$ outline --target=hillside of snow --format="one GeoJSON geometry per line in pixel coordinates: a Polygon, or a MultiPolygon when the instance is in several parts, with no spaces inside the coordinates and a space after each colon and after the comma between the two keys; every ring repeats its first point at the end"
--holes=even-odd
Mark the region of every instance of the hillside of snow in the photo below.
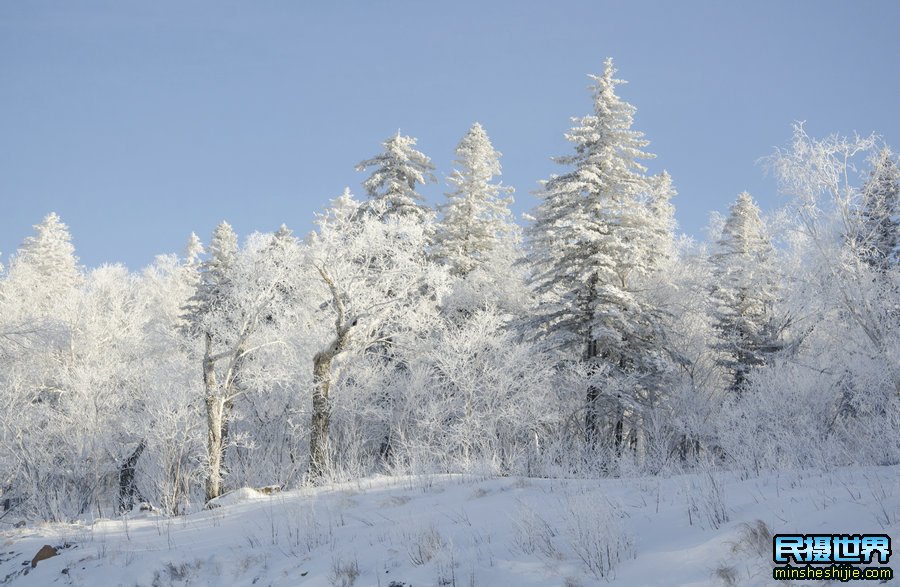
{"type": "Polygon", "coordinates": [[[883,532],[900,536],[900,467],[841,468],[831,471],[771,473],[747,479],[715,473],[659,478],[580,480],[446,476],[372,478],[348,484],[293,490],[269,496],[247,488],[221,497],[215,508],[176,518],[145,512],[80,524],[42,524],[3,531],[0,537],[0,585],[152,586],[175,585],[429,586],[748,585],[771,585],[771,532],[883,532]],[[44,544],[58,548],[58,555],[31,565],[32,559],[44,544]]]}

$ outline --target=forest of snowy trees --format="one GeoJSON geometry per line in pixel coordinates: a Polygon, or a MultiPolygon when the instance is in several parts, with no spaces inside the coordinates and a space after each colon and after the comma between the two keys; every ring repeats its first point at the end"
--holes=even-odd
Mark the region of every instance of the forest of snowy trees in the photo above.
{"type": "Polygon", "coordinates": [[[647,174],[648,142],[633,126],[634,107],[620,98],[612,60],[592,79],[592,109],[564,134],[572,149],[555,158],[559,169],[537,191],[541,203],[519,225],[510,210],[514,190],[501,182],[501,157],[482,126],[475,123],[460,140],[442,204],[432,210],[419,191],[437,178],[431,160],[400,132],[384,141],[381,152],[359,163],[364,193],[344,192],[316,217],[316,230],[302,239],[286,227],[240,239],[225,221],[204,241],[192,234],[183,255],[164,255],[138,273],[116,264],[89,269],[80,266],[65,223],[51,213],[4,263],[0,277],[0,518],[60,520],[113,515],[146,501],[172,515],[192,510],[226,491],[245,486],[293,486],[382,474],[466,472],[489,476],[583,477],[667,474],[712,466],[752,475],[768,469],[900,463],[900,176],[895,155],[876,137],[812,137],[798,124],[789,143],[764,160],[785,199],[784,209],[764,215],[749,193],[735,194],[727,216],[712,218],[708,243],[677,235],[674,219],[677,177],[647,174]]]}

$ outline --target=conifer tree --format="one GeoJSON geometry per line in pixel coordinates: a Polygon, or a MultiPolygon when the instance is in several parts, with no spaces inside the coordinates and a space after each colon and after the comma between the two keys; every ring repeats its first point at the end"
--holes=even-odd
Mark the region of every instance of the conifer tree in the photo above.
{"type": "Polygon", "coordinates": [[[399,129],[396,134],[383,142],[384,151],[372,158],[360,162],[356,167],[357,171],[364,171],[372,166],[374,169],[370,177],[362,183],[370,199],[368,210],[384,218],[397,215],[410,215],[423,219],[431,217],[432,213],[424,204],[424,197],[416,191],[419,185],[436,181],[433,174],[434,168],[429,158],[415,149],[416,139],[412,137],[401,135],[399,129]]]}
{"type": "Polygon", "coordinates": [[[716,346],[721,353],[720,363],[732,376],[731,390],[739,394],[745,385],[748,373],[754,368],[765,363],[769,355],[778,349],[778,337],[773,315],[773,306],[776,300],[777,279],[774,264],[774,250],[766,234],[759,209],[748,192],[742,192],[732,206],[711,259],[714,283],[711,292],[715,308],[715,321],[720,340],[716,346]]]}
{"type": "Polygon", "coordinates": [[[205,250],[199,237],[192,231],[184,251],[184,256],[185,266],[194,267],[199,265],[201,256],[204,254],[205,250]]]}
{"type": "Polygon", "coordinates": [[[500,153],[495,150],[482,126],[475,122],[456,148],[456,168],[448,179],[454,189],[446,194],[448,202],[438,207],[443,217],[436,230],[433,257],[451,267],[451,272],[463,276],[484,263],[505,243],[517,237],[518,227],[514,224],[509,207],[513,201],[511,195],[513,189],[492,180],[501,173],[500,153]]]}
{"type": "MultiPolygon", "coordinates": [[[[209,258],[199,265],[200,278],[196,292],[189,305],[189,313],[195,322],[202,319],[207,314],[224,304],[227,297],[230,280],[230,270],[234,263],[238,251],[237,236],[229,223],[222,221],[213,232],[209,247],[209,258]]],[[[194,243],[193,238],[188,246],[191,247],[194,243]]]]}
{"type": "MultiPolygon", "coordinates": [[[[265,261],[266,268],[275,276],[275,298],[272,305],[284,311],[290,311],[300,304],[294,282],[286,278],[293,268],[289,266],[295,257],[296,251],[299,244],[292,231],[283,223],[274,234],[267,250],[265,261]]],[[[272,324],[278,323],[278,317],[272,312],[266,316],[267,323],[272,324]]]]}
{"type": "MultiPolygon", "coordinates": [[[[613,60],[607,58],[603,74],[591,77],[594,113],[574,120],[574,126],[565,136],[573,144],[575,153],[554,160],[571,168],[567,173],[550,177],[539,194],[543,201],[537,208],[528,231],[532,247],[532,282],[537,293],[546,297],[534,325],[553,338],[561,348],[578,349],[583,360],[596,366],[605,365],[614,376],[631,378],[633,394],[652,386],[663,363],[658,338],[649,334],[657,328],[658,318],[634,286],[657,268],[661,259],[654,249],[658,236],[671,228],[668,199],[673,193],[666,177],[651,182],[640,160],[654,157],[642,150],[649,144],[632,126],[635,108],[617,97],[615,87],[625,82],[614,78],[613,60]]],[[[590,438],[596,439],[601,417],[598,402],[602,391],[592,386],[587,393],[586,429],[590,438]]],[[[619,413],[613,416],[616,444],[622,444],[624,398],[613,400],[607,410],[619,413]]]]}
{"type": "Polygon", "coordinates": [[[30,307],[39,312],[48,312],[55,307],[82,282],[83,278],[67,226],[62,222],[57,214],[49,213],[42,222],[34,226],[35,234],[26,238],[10,264],[9,279],[32,283],[30,307]]]}
{"type": "Polygon", "coordinates": [[[862,189],[861,205],[858,211],[858,227],[857,244],[863,260],[874,269],[884,271],[897,264],[900,259],[900,196],[900,171],[889,148],[883,148],[873,159],[870,177],[862,189]]]}

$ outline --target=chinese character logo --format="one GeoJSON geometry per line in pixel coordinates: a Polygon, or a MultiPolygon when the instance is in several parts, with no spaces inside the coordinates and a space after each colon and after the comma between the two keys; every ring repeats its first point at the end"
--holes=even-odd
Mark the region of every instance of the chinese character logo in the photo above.
{"type": "Polygon", "coordinates": [[[885,534],[853,534],[849,535],[835,534],[776,534],[773,539],[773,560],[780,564],[853,564],[888,563],[891,555],[891,538],[885,534]]]}

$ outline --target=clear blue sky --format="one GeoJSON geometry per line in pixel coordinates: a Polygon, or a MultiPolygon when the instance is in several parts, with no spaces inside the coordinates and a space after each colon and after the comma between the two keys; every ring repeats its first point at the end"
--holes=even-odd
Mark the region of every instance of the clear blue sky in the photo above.
{"type": "MultiPolygon", "coordinates": [[[[590,112],[587,74],[600,71],[604,57],[612,56],[626,85],[620,95],[638,108],[635,126],[651,139],[652,171],[668,168],[678,189],[677,216],[682,231],[701,237],[709,210],[722,210],[746,188],[768,209],[781,204],[774,185],[754,161],[789,139],[791,122],[803,118],[812,134],[877,131],[899,148],[900,2],[894,0],[698,2],[585,1],[523,2],[456,1],[262,2],[56,1],[0,2],[0,260],[5,262],[44,214],[55,210],[71,228],[78,256],[88,266],[120,261],[135,269],[150,263],[157,253],[180,252],[192,230],[206,241],[216,223],[227,218],[241,234],[273,230],[283,222],[302,235],[310,229],[312,216],[347,185],[362,196],[356,163],[378,152],[381,141],[398,129],[419,138],[419,147],[435,161],[442,179],[450,171],[455,145],[474,120],[482,123],[503,155],[504,181],[517,189],[516,213],[532,209],[537,181],[559,170],[548,158],[569,152],[563,136],[571,117],[590,112]]],[[[442,197],[443,185],[425,190],[433,203],[442,197]]]]}

